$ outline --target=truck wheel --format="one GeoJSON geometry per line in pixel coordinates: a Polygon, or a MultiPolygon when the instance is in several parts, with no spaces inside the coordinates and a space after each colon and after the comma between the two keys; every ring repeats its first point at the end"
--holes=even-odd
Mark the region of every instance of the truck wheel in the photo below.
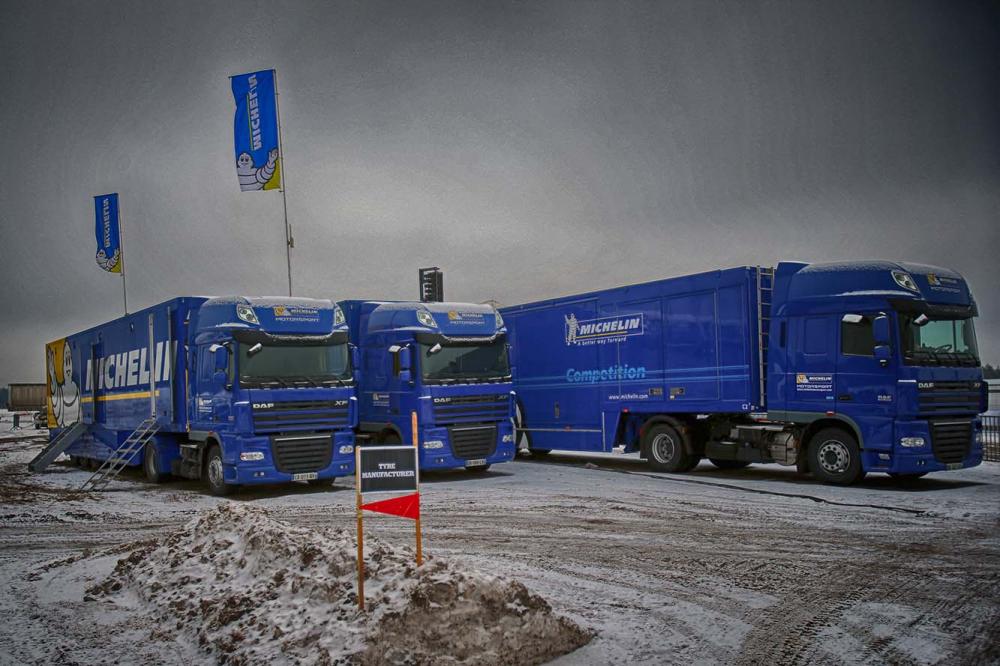
{"type": "Polygon", "coordinates": [[[163,483],[166,479],[168,475],[160,470],[158,464],[158,451],[154,442],[150,442],[145,445],[144,454],[143,467],[147,481],[156,484],[163,483]]]}
{"type": "Polygon", "coordinates": [[[647,430],[644,436],[644,448],[647,452],[648,462],[652,470],[660,472],[682,472],[691,470],[698,462],[698,458],[689,455],[685,452],[683,439],[677,431],[669,425],[660,423],[653,426],[647,430]]]}
{"type": "Polygon", "coordinates": [[[217,496],[226,496],[232,493],[234,489],[233,485],[227,484],[224,480],[223,464],[221,450],[218,445],[212,445],[206,457],[205,468],[205,477],[211,494],[217,496]]]}
{"type": "Polygon", "coordinates": [[[742,469],[752,464],[748,461],[731,460],[723,459],[709,458],[710,462],[719,469],[742,469]]]}
{"type": "Polygon", "coordinates": [[[810,468],[814,476],[825,483],[840,485],[851,485],[865,476],[861,466],[860,449],[854,436],[839,428],[826,428],[812,436],[809,446],[809,460],[810,468]]]}

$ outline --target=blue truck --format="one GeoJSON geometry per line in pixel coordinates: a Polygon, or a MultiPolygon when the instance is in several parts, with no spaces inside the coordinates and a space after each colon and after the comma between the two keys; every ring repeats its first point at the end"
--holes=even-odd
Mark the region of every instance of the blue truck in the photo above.
{"type": "Polygon", "coordinates": [[[169,475],[206,481],[212,493],[223,496],[239,485],[304,480],[323,483],[354,472],[354,429],[358,415],[353,361],[344,314],[332,301],[297,298],[179,297],[46,344],[48,415],[51,443],[32,468],[46,464],[64,451],[76,465],[118,473],[122,467],[142,465],[149,481],[159,482],[169,475]]]}
{"type": "Polygon", "coordinates": [[[705,456],[719,468],[735,468],[759,461],[793,465],[825,482],[846,485],[860,480],[867,472],[884,472],[905,480],[931,472],[979,465],[983,456],[980,414],[988,405],[973,323],[978,308],[963,277],[948,269],[914,264],[875,261],[846,263],[779,263],[776,268],[744,267],[709,272],[502,308],[510,336],[519,444],[542,456],[550,450],[639,452],[655,471],[688,472],[705,456]]]}
{"type": "Polygon", "coordinates": [[[441,469],[463,467],[475,473],[487,470],[491,464],[512,460],[515,453],[513,438],[513,399],[506,332],[502,318],[492,306],[465,303],[360,301],[340,301],[347,320],[352,342],[357,346],[360,359],[358,394],[360,409],[358,443],[409,443],[412,437],[411,414],[417,412],[422,469],[441,469]]]}

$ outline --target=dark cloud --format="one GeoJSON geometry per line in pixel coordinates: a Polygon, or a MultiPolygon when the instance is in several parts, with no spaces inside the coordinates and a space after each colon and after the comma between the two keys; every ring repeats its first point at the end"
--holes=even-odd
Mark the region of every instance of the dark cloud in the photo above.
{"type": "Polygon", "coordinates": [[[0,76],[0,220],[4,238],[1,382],[43,378],[42,343],[118,314],[121,284],[93,262],[92,195],[118,190],[125,214],[130,303],[137,308],[180,294],[282,294],[285,276],[280,194],[239,192],[232,163],[230,74],[274,66],[279,72],[296,293],[314,296],[412,298],[418,265],[442,265],[449,299],[511,303],[719,267],[779,261],[884,258],[950,266],[968,276],[981,306],[980,338],[987,360],[1000,360],[1000,298],[996,294],[1000,199],[999,15],[992,4],[924,2],[652,3],[179,3],[0,2],[0,38],[6,57],[0,76]]]}

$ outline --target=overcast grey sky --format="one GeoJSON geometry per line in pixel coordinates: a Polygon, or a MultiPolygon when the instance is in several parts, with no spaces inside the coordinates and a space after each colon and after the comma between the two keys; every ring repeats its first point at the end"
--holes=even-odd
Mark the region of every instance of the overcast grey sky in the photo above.
{"type": "Polygon", "coordinates": [[[0,383],[44,380],[43,343],[118,315],[121,308],[120,282],[95,264],[92,195],[118,191],[126,220],[126,266],[133,309],[185,294],[282,294],[286,287],[280,193],[240,193],[233,165],[231,74],[273,67],[278,71],[296,293],[315,297],[415,298],[418,266],[442,265],[449,300],[517,302],[722,267],[796,260],[884,258],[950,266],[969,278],[982,314],[977,326],[985,361],[1000,361],[1000,297],[997,292],[1000,239],[1000,14],[993,3],[951,2],[455,2],[0,2],[0,87],[0,226],[2,230],[0,383]]]}

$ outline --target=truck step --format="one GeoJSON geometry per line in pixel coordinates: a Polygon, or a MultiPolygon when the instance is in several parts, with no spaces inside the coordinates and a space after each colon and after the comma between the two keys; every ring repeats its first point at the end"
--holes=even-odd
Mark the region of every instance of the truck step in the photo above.
{"type": "Polygon", "coordinates": [[[149,417],[140,424],[119,446],[81,487],[81,491],[94,490],[102,490],[115,478],[119,475],[136,453],[141,452],[147,444],[159,430],[155,417],[149,417]]]}
{"type": "Polygon", "coordinates": [[[87,430],[87,425],[79,421],[65,429],[54,439],[33,459],[29,462],[28,466],[31,471],[37,473],[41,472],[61,454],[80,438],[87,430]]]}

